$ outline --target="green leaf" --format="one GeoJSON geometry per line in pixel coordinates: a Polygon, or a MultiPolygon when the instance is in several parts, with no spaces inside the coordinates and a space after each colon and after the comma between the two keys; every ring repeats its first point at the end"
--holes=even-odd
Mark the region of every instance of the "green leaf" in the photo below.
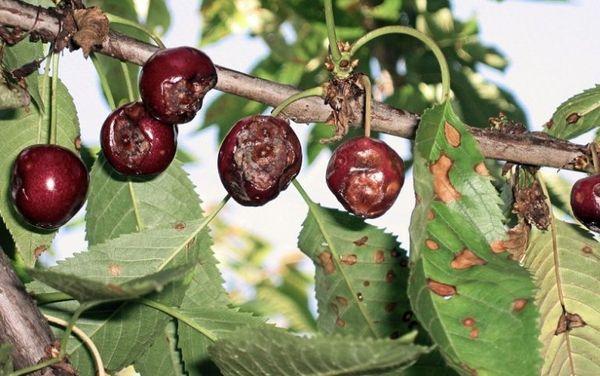
{"type": "Polygon", "coordinates": [[[542,344],[541,354],[544,361],[541,374],[558,374],[589,375],[600,374],[600,359],[597,352],[600,347],[600,294],[597,288],[600,284],[600,244],[587,232],[570,223],[554,220],[550,231],[543,232],[533,228],[524,263],[527,268],[534,274],[537,289],[535,301],[541,312],[541,331],[538,336],[542,344]],[[573,326],[570,330],[556,330],[568,321],[565,312],[572,315],[578,315],[586,324],[582,327],[573,326]]]}
{"type": "MultiPolygon", "coordinates": [[[[23,40],[14,46],[9,47],[5,46],[3,50],[4,55],[3,60],[7,67],[12,70],[20,68],[24,65],[44,57],[44,49],[41,42],[32,42],[27,40],[23,40]]],[[[38,74],[34,73],[26,77],[25,81],[27,85],[27,89],[38,109],[43,109],[43,102],[40,91],[38,80],[38,74]]]]}
{"type": "Polygon", "coordinates": [[[181,355],[177,349],[176,323],[173,319],[165,326],[163,335],[157,336],[154,343],[145,354],[136,361],[135,365],[135,369],[143,376],[161,375],[162,376],[180,376],[184,375],[183,363],[181,355]]]}
{"type": "MultiPolygon", "coordinates": [[[[201,262],[190,278],[208,280],[209,287],[198,292],[207,291],[219,282],[211,282],[205,270],[214,267],[208,260],[206,265],[201,264],[209,258],[211,241],[206,228],[209,219],[186,222],[176,226],[147,229],[141,232],[127,234],[100,244],[92,245],[88,251],[59,263],[56,267],[50,269],[58,272],[84,275],[88,278],[115,283],[126,282],[132,278],[139,277],[189,263],[201,262]]],[[[154,341],[157,335],[162,332],[169,317],[153,309],[133,304],[122,303],[118,305],[101,306],[85,312],[77,323],[96,344],[105,362],[105,367],[112,371],[120,369],[137,360],[154,341]]],[[[169,306],[180,305],[190,281],[185,281],[170,285],[151,298],[169,306]]],[[[88,352],[79,342],[73,341],[68,348],[71,361],[79,368],[86,368],[90,361],[88,352]]],[[[69,316],[75,307],[67,302],[45,307],[44,312],[59,317],[69,316]]]]}
{"type": "MultiPolygon", "coordinates": [[[[103,274],[97,279],[89,275],[83,278],[76,274],[56,272],[51,269],[29,269],[28,273],[34,278],[56,289],[69,295],[82,303],[87,302],[99,303],[101,302],[118,301],[135,299],[155,291],[162,291],[165,285],[177,280],[183,279],[190,270],[194,267],[196,263],[192,263],[162,270],[135,278],[123,280],[117,276],[110,275],[108,279],[103,274]],[[110,281],[114,278],[114,282],[110,281]]],[[[117,274],[118,264],[112,264],[114,274],[117,274]]]]}
{"type": "Polygon", "coordinates": [[[299,337],[277,328],[263,329],[245,328],[217,341],[210,349],[210,354],[225,376],[260,375],[329,375],[373,375],[394,374],[412,364],[419,356],[428,352],[427,348],[411,344],[415,336],[411,335],[397,340],[356,338],[347,336],[335,336],[299,337]]]}
{"type": "Polygon", "coordinates": [[[182,314],[192,319],[196,326],[202,328],[202,333],[181,321],[178,322],[178,328],[179,340],[178,345],[185,363],[185,368],[189,376],[210,374],[214,374],[215,367],[210,358],[208,348],[213,342],[212,338],[220,338],[228,335],[232,333],[237,333],[240,329],[248,326],[265,329],[270,328],[265,324],[265,320],[248,313],[241,312],[236,309],[222,306],[216,307],[204,306],[206,307],[197,307],[192,310],[181,309],[182,314]]]}
{"type": "MultiPolygon", "coordinates": [[[[12,110],[0,112],[0,127],[3,135],[0,139],[0,184],[0,214],[15,243],[17,252],[21,255],[26,265],[30,267],[34,265],[39,254],[48,249],[56,231],[46,231],[35,228],[27,224],[12,206],[9,196],[10,177],[14,160],[21,151],[28,146],[47,142],[49,125],[48,121],[35,106],[31,106],[25,109],[12,110]]],[[[76,110],[71,97],[63,84],[59,81],[57,93],[57,110],[58,144],[76,152],[75,141],[79,136],[79,125],[76,110]]],[[[41,85],[43,78],[38,76],[41,85]]]]}
{"type": "Polygon", "coordinates": [[[453,369],[448,366],[438,350],[437,349],[429,353],[422,355],[417,361],[417,362],[400,374],[403,376],[421,376],[425,375],[430,376],[453,376],[457,374],[453,369]]]}
{"type": "Polygon", "coordinates": [[[410,308],[406,294],[407,264],[405,254],[394,236],[366,223],[359,218],[337,210],[324,208],[310,201],[308,214],[299,237],[298,246],[316,265],[316,292],[319,313],[318,322],[319,329],[328,334],[352,334],[357,336],[383,338],[391,336],[396,337],[408,331],[408,323],[402,321],[403,313],[410,308]]]}
{"type": "Polygon", "coordinates": [[[8,344],[0,344],[0,376],[7,376],[14,370],[11,356],[12,350],[12,346],[8,344]]]}
{"type": "Polygon", "coordinates": [[[121,235],[136,232],[141,228],[153,228],[161,226],[172,226],[202,217],[200,203],[193,184],[179,161],[175,161],[161,174],[151,179],[140,177],[125,177],[116,172],[108,163],[103,155],[99,155],[91,171],[90,180],[89,196],[86,213],[87,237],[90,244],[98,244],[121,235]]]}
{"type": "Polygon", "coordinates": [[[167,6],[165,0],[150,0],[148,7],[148,12],[146,20],[146,24],[150,30],[154,32],[159,35],[164,35],[169,28],[170,27],[171,19],[168,7],[167,6]]]}
{"type": "Polygon", "coordinates": [[[570,139],[576,137],[600,126],[600,85],[596,84],[595,87],[587,90],[570,98],[559,106],[553,115],[551,121],[545,125],[546,132],[555,137],[565,139],[570,139]]]}
{"type": "Polygon", "coordinates": [[[453,112],[450,104],[446,102],[424,112],[417,134],[414,152],[414,178],[417,201],[410,226],[412,267],[408,291],[412,305],[419,321],[427,330],[440,349],[444,357],[460,374],[469,375],[473,373],[499,375],[536,374],[540,363],[537,336],[537,311],[533,304],[526,305],[522,310],[514,310],[515,302],[533,300],[533,284],[528,273],[505,255],[492,252],[505,237],[502,213],[499,206],[501,202],[483,165],[484,160],[472,135],[453,112]]]}

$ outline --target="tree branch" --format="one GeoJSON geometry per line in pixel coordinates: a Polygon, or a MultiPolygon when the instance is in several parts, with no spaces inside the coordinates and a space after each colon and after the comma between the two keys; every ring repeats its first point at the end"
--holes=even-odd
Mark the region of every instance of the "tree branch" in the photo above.
{"type": "MultiPolygon", "coordinates": [[[[54,337],[47,322],[38,309],[35,303],[13,270],[9,259],[0,248],[0,343],[11,344],[13,349],[12,354],[13,364],[16,370],[34,365],[49,356],[54,342],[54,337]]],[[[73,375],[64,368],[46,368],[33,374],[37,376],[66,375],[73,375]]]]}
{"type": "MultiPolygon", "coordinates": [[[[508,135],[492,129],[471,128],[471,132],[478,141],[482,152],[486,157],[515,163],[575,170],[591,171],[590,163],[591,157],[588,147],[549,137],[543,134],[529,133],[518,135],[508,135]]],[[[263,79],[218,66],[218,82],[216,88],[221,91],[273,106],[277,105],[290,96],[299,92],[297,88],[263,79]]],[[[52,41],[58,33],[60,27],[58,18],[46,9],[30,5],[17,0],[0,0],[0,24],[29,31],[34,35],[48,42],[52,41]]],[[[372,124],[373,130],[405,138],[413,138],[420,119],[419,115],[380,103],[374,103],[372,124]]],[[[159,48],[115,32],[110,32],[109,36],[97,52],[125,61],[141,65],[159,48]]],[[[299,123],[325,122],[331,114],[331,109],[318,98],[307,98],[294,103],[285,110],[285,115],[299,123]]],[[[362,101],[356,101],[353,105],[353,119],[362,119],[362,101]]]]}

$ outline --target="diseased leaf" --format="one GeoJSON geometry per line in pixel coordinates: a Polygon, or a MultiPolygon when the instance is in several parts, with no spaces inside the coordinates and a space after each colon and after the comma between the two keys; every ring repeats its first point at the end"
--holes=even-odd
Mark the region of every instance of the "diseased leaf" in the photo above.
{"type": "Polygon", "coordinates": [[[172,320],[165,326],[163,335],[157,336],[155,341],[146,353],[135,362],[135,369],[143,376],[151,376],[155,375],[168,376],[184,376],[183,362],[177,347],[176,321],[172,320]]]}
{"type": "Polygon", "coordinates": [[[541,331],[538,336],[542,344],[541,354],[544,362],[540,375],[591,375],[600,374],[600,359],[597,354],[600,347],[600,294],[597,288],[600,284],[600,245],[590,234],[573,224],[557,220],[553,220],[550,230],[545,232],[533,228],[524,262],[526,267],[534,274],[537,291],[535,301],[541,313],[541,331]]]}
{"type": "MultiPolygon", "coordinates": [[[[37,229],[27,224],[12,206],[9,191],[12,167],[15,159],[20,152],[29,145],[47,143],[49,126],[48,120],[34,105],[24,109],[0,111],[0,127],[3,135],[0,139],[0,184],[0,214],[16,245],[16,250],[22,257],[26,265],[30,267],[34,265],[39,255],[48,249],[56,232],[37,229]]],[[[76,140],[79,136],[79,125],[76,110],[72,99],[64,85],[59,81],[57,92],[57,143],[76,152],[76,140]]],[[[41,87],[44,78],[38,76],[41,87]]],[[[48,89],[50,83],[48,79],[47,85],[48,89]]]]}
{"type": "Polygon", "coordinates": [[[329,375],[386,375],[396,374],[413,363],[421,355],[430,351],[425,347],[412,344],[415,335],[408,335],[397,340],[381,339],[368,339],[345,336],[315,337],[299,337],[277,328],[246,328],[224,337],[210,347],[210,354],[225,376],[260,375],[329,375]]]}
{"type": "Polygon", "coordinates": [[[409,308],[408,299],[406,295],[407,261],[405,254],[394,236],[366,223],[362,220],[347,213],[322,207],[311,201],[308,214],[299,237],[298,246],[316,265],[316,292],[319,313],[318,328],[326,334],[350,334],[363,337],[385,338],[389,337],[396,338],[409,330],[409,323],[402,320],[403,316],[409,308]]]}
{"type": "Polygon", "coordinates": [[[183,279],[186,275],[196,265],[194,263],[157,271],[157,272],[125,280],[119,278],[119,266],[114,262],[108,276],[103,275],[97,279],[92,276],[81,277],[77,274],[55,272],[52,268],[46,270],[42,269],[29,269],[28,273],[35,279],[71,296],[80,302],[92,302],[96,303],[114,301],[131,300],[156,291],[161,291],[165,285],[177,280],[183,279]],[[115,282],[110,281],[114,278],[115,282]]]}
{"type": "Polygon", "coordinates": [[[445,358],[460,374],[469,375],[474,373],[499,375],[536,374],[540,363],[537,336],[537,311],[533,304],[526,305],[520,310],[513,309],[515,302],[533,300],[533,284],[528,273],[504,254],[497,254],[492,251],[501,252],[505,232],[499,198],[492,184],[476,142],[465,126],[452,111],[450,103],[446,102],[425,112],[417,132],[414,154],[414,178],[417,201],[410,226],[412,267],[408,293],[419,322],[426,328],[445,358]]]}
{"type": "Polygon", "coordinates": [[[595,87],[587,90],[570,98],[559,106],[553,115],[551,121],[544,126],[547,133],[555,137],[563,139],[570,139],[583,134],[595,128],[600,127],[600,85],[596,84],[595,87]]]}
{"type": "Polygon", "coordinates": [[[30,104],[31,99],[28,92],[19,86],[13,83],[9,83],[4,77],[0,77],[0,110],[14,109],[27,106],[30,104]]]}

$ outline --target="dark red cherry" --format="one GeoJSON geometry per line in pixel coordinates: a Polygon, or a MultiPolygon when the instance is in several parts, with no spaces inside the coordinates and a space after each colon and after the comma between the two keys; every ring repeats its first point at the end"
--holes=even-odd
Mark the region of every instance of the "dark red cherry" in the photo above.
{"type": "Polygon", "coordinates": [[[571,206],[574,216],[582,223],[591,230],[600,233],[600,175],[594,175],[578,180],[572,188],[571,195],[571,206]]]}
{"type": "Polygon", "coordinates": [[[146,111],[142,103],[136,102],[124,105],[112,112],[105,121],[101,130],[101,145],[103,153],[108,161],[115,170],[125,175],[148,175],[157,174],[165,170],[170,164],[175,156],[177,143],[177,126],[161,122],[150,116],[146,111]]]}
{"type": "Polygon", "coordinates": [[[18,155],[13,165],[11,185],[11,196],[14,206],[27,222],[34,226],[46,229],[55,229],[64,224],[75,215],[84,203],[89,183],[89,178],[87,170],[81,159],[73,152],[65,148],[55,145],[35,145],[26,148],[18,155]]]}
{"type": "Polygon", "coordinates": [[[397,153],[382,141],[365,137],[358,137],[345,142],[335,150],[328,164],[326,175],[326,180],[329,188],[334,194],[338,200],[349,212],[364,218],[374,218],[383,215],[394,203],[404,183],[404,163],[397,153]]]}
{"type": "Polygon", "coordinates": [[[201,107],[205,94],[216,85],[217,79],[216,69],[210,58],[199,50],[189,47],[178,47],[160,50],[152,55],[142,68],[139,84],[140,92],[142,100],[151,115],[164,122],[174,124],[185,123],[192,120],[201,107]]]}
{"type": "Polygon", "coordinates": [[[239,203],[245,206],[261,206],[277,197],[281,191],[286,189],[291,181],[300,171],[302,159],[301,144],[286,120],[269,116],[256,116],[241,119],[234,125],[225,138],[220,148],[218,159],[218,169],[222,183],[230,195],[239,203]]]}

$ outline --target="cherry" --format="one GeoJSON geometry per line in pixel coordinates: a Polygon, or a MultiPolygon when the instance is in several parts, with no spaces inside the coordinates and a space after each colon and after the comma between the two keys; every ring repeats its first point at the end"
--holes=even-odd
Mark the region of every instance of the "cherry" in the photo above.
{"type": "Polygon", "coordinates": [[[112,112],[105,121],[102,127],[100,136],[102,150],[105,156],[114,169],[124,175],[147,175],[158,174],[167,168],[175,156],[177,143],[177,126],[160,122],[149,115],[141,102],[134,102],[125,105],[112,112]]]}
{"type": "Polygon", "coordinates": [[[257,115],[244,118],[238,121],[229,132],[221,145],[218,157],[218,169],[221,180],[228,193],[239,203],[245,206],[261,206],[277,197],[281,191],[286,189],[293,178],[299,173],[302,160],[302,155],[300,142],[286,120],[270,116],[261,116],[257,115]]]}
{"type": "Polygon", "coordinates": [[[591,230],[600,233],[600,175],[594,175],[579,180],[573,185],[571,193],[571,206],[574,216],[587,227],[591,230]]]}
{"type": "Polygon", "coordinates": [[[206,93],[216,85],[217,77],[215,66],[207,55],[197,49],[189,47],[179,47],[160,50],[152,55],[142,68],[139,84],[141,97],[150,114],[163,122],[176,124],[190,122],[202,106],[203,99],[206,93]]]}
{"type": "Polygon", "coordinates": [[[383,215],[394,203],[404,183],[404,163],[397,153],[382,141],[364,137],[358,137],[345,142],[335,150],[328,164],[326,175],[326,180],[329,188],[339,201],[349,212],[364,218],[374,218],[383,215]]]}
{"type": "Polygon", "coordinates": [[[89,178],[87,170],[81,159],[71,151],[58,145],[34,145],[24,149],[17,157],[12,169],[11,196],[14,206],[27,222],[34,226],[45,229],[55,229],[64,224],[75,215],[84,203],[89,183],[89,178]]]}

